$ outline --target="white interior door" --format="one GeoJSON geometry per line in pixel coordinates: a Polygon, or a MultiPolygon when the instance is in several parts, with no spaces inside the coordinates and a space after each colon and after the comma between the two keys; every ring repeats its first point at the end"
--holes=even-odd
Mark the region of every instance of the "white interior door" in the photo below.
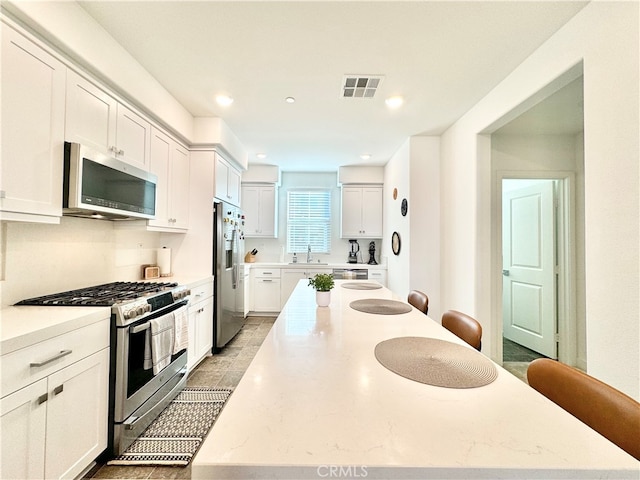
{"type": "Polygon", "coordinates": [[[556,236],[553,180],[545,180],[531,185],[503,192],[503,334],[506,338],[551,358],[557,358],[556,277],[555,268],[556,236]]]}

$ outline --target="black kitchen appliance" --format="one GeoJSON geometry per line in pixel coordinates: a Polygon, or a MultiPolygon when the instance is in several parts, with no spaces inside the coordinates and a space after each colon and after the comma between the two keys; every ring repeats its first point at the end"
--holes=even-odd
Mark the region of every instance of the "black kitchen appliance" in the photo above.
{"type": "Polygon", "coordinates": [[[358,255],[360,248],[357,240],[353,239],[349,239],[350,245],[350,250],[348,256],[348,263],[352,263],[354,264],[358,262],[358,255]]]}
{"type": "Polygon", "coordinates": [[[376,260],[375,259],[375,243],[376,242],[372,241],[369,244],[369,259],[368,264],[371,265],[376,265],[378,264],[376,260]]]}

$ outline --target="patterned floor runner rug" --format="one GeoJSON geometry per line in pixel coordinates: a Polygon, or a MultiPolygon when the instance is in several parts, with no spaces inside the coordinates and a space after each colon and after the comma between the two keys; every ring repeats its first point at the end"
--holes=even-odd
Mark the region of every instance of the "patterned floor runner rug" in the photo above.
{"type": "Polygon", "coordinates": [[[107,462],[110,465],[160,465],[187,466],[190,462],[224,406],[232,391],[231,389],[215,389],[204,387],[185,387],[167,407],[129,448],[121,455],[107,462]]]}

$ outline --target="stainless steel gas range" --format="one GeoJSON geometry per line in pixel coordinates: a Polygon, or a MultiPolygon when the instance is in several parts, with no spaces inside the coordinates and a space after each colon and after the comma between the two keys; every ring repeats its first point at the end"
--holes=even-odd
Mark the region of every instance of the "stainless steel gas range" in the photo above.
{"type": "Polygon", "coordinates": [[[23,300],[15,305],[66,306],[111,306],[111,343],[109,429],[109,455],[120,455],[130,445],[185,386],[187,373],[187,348],[171,349],[162,363],[156,365],[151,349],[155,329],[168,325],[176,325],[178,317],[184,319],[190,295],[189,289],[176,283],[156,282],[115,282],[107,284],[23,300]]]}

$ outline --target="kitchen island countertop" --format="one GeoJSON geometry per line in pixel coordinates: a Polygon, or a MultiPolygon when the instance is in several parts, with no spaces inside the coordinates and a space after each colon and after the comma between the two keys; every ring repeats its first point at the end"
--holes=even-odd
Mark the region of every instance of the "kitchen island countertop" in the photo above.
{"type": "Polygon", "coordinates": [[[400,300],[389,289],[359,290],[343,288],[337,280],[329,307],[316,307],[314,292],[303,280],[299,283],[191,464],[193,479],[247,479],[389,478],[400,479],[451,478],[517,478],[540,479],[638,478],[640,463],[496,364],[498,375],[494,382],[478,388],[444,388],[416,382],[390,372],[377,361],[373,351],[379,342],[397,337],[416,336],[435,338],[462,345],[466,344],[416,309],[401,315],[366,314],[348,306],[352,300],[370,298],[400,300]]]}

